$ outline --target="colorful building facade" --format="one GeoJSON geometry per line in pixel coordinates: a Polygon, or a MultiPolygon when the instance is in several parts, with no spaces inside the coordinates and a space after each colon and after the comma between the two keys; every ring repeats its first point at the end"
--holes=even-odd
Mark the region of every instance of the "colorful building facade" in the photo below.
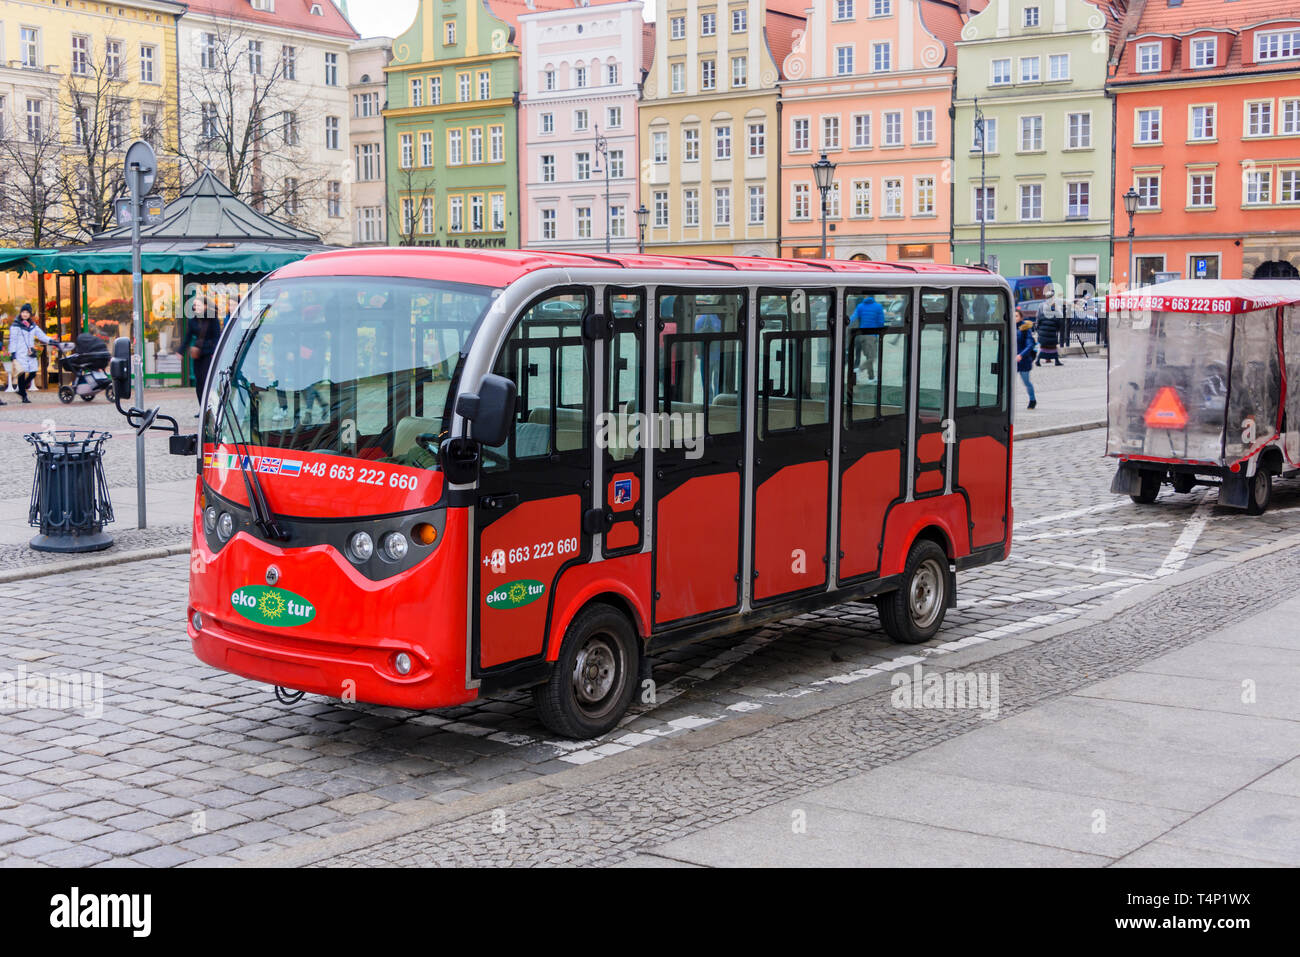
{"type": "Polygon", "coordinates": [[[1115,251],[1120,281],[1145,285],[1159,272],[1179,273],[1184,278],[1251,278],[1257,275],[1291,274],[1300,266],[1300,10],[1292,0],[1186,0],[1180,7],[1136,0],[1130,29],[1115,61],[1109,86],[1116,108],[1115,251]],[[1133,262],[1127,269],[1128,222],[1122,195],[1131,188],[1138,193],[1133,262]]]}
{"type": "Polygon", "coordinates": [[[1069,295],[1094,296],[1110,281],[1111,105],[1105,91],[1108,56],[1120,27],[1123,9],[1112,4],[1070,0],[990,0],[988,6],[970,19],[957,46],[957,91],[955,99],[954,204],[954,259],[959,265],[980,263],[980,218],[985,234],[984,262],[1005,276],[1048,275],[1069,295]],[[984,141],[981,151],[977,110],[983,121],[984,141]]]}
{"type": "Polygon", "coordinates": [[[653,37],[653,27],[643,22],[641,0],[529,13],[520,17],[521,81],[519,137],[523,147],[520,169],[520,243],[526,247],[580,251],[635,252],[638,244],[636,209],[640,201],[637,106],[646,36],[653,37]]]}
{"type": "Polygon", "coordinates": [[[349,84],[351,122],[349,131],[350,165],[345,174],[351,183],[352,243],[359,246],[377,246],[387,243],[387,211],[388,199],[384,171],[384,111],[387,101],[387,77],[384,71],[392,56],[392,39],[380,37],[364,39],[352,45],[349,58],[350,77],[349,84]]]}
{"type": "Polygon", "coordinates": [[[778,255],[781,219],[779,189],[780,151],[778,141],[780,67],[805,25],[804,0],[667,0],[658,7],[653,61],[645,81],[639,121],[643,157],[642,196],[651,214],[646,234],[646,250],[692,255],[778,255]]]}
{"type": "Polygon", "coordinates": [[[827,254],[829,258],[950,262],[951,197],[949,168],[952,144],[950,114],[955,68],[955,45],[964,21],[961,5],[943,0],[812,0],[806,32],[783,63],[782,100],[781,190],[783,206],[782,257],[814,258],[821,255],[821,200],[811,167],[823,154],[835,166],[834,185],[827,198],[827,254]]]}

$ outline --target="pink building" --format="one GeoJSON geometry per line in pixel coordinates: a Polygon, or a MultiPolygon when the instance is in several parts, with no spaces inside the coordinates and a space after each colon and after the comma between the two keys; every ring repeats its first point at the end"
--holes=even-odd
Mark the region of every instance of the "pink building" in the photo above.
{"type": "Polygon", "coordinates": [[[810,0],[808,30],[783,64],[782,101],[782,257],[810,258],[821,255],[821,202],[811,167],[824,154],[835,167],[835,185],[827,200],[827,254],[829,258],[950,262],[951,186],[951,126],[949,116],[955,72],[955,45],[971,5],[967,0],[810,0]]]}
{"type": "Polygon", "coordinates": [[[625,0],[520,15],[521,85],[519,117],[520,167],[520,245],[524,248],[588,251],[636,252],[638,242],[639,168],[637,99],[647,47],[653,50],[653,28],[643,22],[641,0],[625,0]]]}

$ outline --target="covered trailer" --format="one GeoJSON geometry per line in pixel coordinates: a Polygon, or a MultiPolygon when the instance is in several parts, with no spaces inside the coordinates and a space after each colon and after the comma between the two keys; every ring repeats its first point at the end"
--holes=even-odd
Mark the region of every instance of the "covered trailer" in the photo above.
{"type": "Polygon", "coordinates": [[[1259,515],[1269,507],[1273,477],[1300,475],[1300,280],[1182,280],[1108,297],[1110,320],[1107,454],[1119,461],[1111,490],[1144,504],[1154,501],[1165,482],[1183,494],[1202,484],[1219,486],[1219,503],[1259,515]]]}

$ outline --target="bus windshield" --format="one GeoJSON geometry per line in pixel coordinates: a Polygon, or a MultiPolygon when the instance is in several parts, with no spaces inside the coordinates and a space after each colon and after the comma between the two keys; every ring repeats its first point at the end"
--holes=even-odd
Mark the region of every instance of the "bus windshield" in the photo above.
{"type": "Polygon", "coordinates": [[[206,444],[244,442],[250,445],[299,452],[332,454],[418,467],[436,468],[436,442],[420,443],[421,435],[443,433],[450,416],[449,399],[459,367],[477,325],[500,291],[487,287],[436,281],[362,277],[269,280],[248,295],[233,320],[235,324],[213,366],[211,399],[203,430],[206,444]]]}

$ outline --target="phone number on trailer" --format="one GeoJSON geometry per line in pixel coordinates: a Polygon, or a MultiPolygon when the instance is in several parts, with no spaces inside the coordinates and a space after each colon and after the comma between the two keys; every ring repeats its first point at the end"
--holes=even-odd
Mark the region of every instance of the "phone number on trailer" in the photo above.
{"type": "Polygon", "coordinates": [[[329,464],[321,462],[304,464],[302,470],[303,474],[315,477],[380,487],[386,487],[410,491],[419,490],[419,476],[367,467],[360,467],[344,464],[329,464]]]}

